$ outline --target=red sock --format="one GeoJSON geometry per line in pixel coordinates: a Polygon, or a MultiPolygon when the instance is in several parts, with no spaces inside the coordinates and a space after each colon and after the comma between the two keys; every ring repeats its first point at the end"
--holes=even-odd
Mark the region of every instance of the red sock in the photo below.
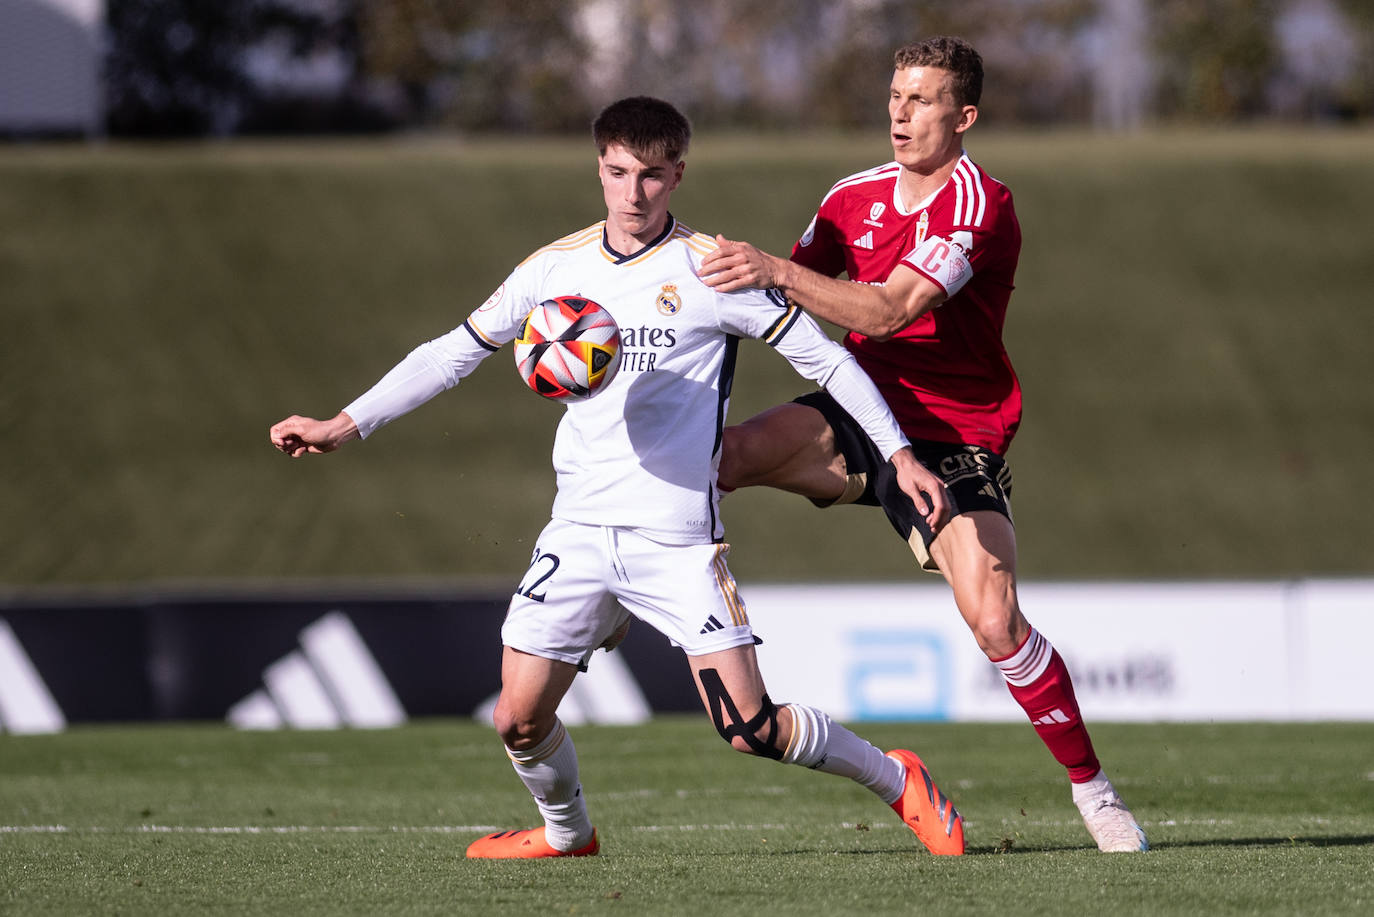
{"type": "Polygon", "coordinates": [[[992,660],[1003,674],[1011,694],[1026,712],[1039,736],[1059,763],[1067,768],[1071,782],[1082,783],[1092,779],[1101,769],[1080,713],[1067,667],[1050,642],[1033,629],[1027,639],[1016,652],[1002,660],[992,660]]]}

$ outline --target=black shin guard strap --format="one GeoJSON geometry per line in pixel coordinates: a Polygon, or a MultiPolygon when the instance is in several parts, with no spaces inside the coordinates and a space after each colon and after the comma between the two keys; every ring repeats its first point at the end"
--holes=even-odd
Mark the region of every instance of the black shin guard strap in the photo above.
{"type": "Polygon", "coordinates": [[[782,759],[784,753],[773,745],[778,734],[777,713],[778,709],[765,692],[762,698],[762,708],[754,718],[744,722],[716,669],[702,669],[699,673],[700,681],[708,701],[707,705],[716,729],[723,739],[732,744],[735,738],[741,738],[751,751],[758,756],[778,760],[782,759]],[[761,740],[757,734],[766,724],[768,728],[766,740],[761,740]]]}

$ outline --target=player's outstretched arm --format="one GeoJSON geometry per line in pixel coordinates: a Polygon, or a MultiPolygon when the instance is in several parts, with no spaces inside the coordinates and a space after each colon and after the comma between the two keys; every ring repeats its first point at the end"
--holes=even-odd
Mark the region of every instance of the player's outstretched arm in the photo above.
{"type": "Polygon", "coordinates": [[[946,294],[939,286],[904,265],[898,265],[884,284],[857,283],[825,276],[799,264],[764,252],[747,242],[733,241],[717,235],[718,248],[704,257],[699,274],[705,283],[721,292],[731,292],[743,289],[779,289],[792,301],[816,316],[844,328],[878,340],[887,339],[945,300],[946,294]]]}
{"type": "Polygon", "coordinates": [[[343,411],[330,420],[323,420],[293,415],[273,425],[269,431],[272,444],[279,450],[293,457],[299,457],[306,454],[321,454],[334,451],[345,443],[359,436],[358,428],[350,416],[343,411]]]}
{"type": "Polygon", "coordinates": [[[896,470],[898,485],[912,500],[933,533],[938,533],[950,517],[950,502],[947,490],[942,480],[916,459],[911,447],[904,447],[893,454],[891,460],[896,470]]]}

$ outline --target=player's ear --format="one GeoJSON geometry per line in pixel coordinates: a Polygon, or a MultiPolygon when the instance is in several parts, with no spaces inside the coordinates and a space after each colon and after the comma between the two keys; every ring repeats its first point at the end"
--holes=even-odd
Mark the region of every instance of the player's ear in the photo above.
{"type": "Polygon", "coordinates": [[[674,167],[674,176],[671,190],[675,190],[681,182],[684,174],[686,165],[685,160],[679,160],[674,167]]]}
{"type": "Polygon", "coordinates": [[[962,107],[960,119],[955,129],[955,133],[961,133],[968,130],[974,123],[978,116],[978,107],[971,105],[966,105],[962,107]]]}

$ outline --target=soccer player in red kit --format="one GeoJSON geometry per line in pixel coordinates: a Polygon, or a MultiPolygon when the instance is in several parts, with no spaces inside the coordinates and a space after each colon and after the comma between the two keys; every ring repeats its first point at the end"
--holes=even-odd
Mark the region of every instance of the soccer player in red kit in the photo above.
{"type": "Polygon", "coordinates": [[[808,311],[848,330],[844,343],[872,378],[916,449],[917,457],[943,480],[951,498],[952,518],[933,532],[896,486],[892,471],[824,391],[807,395],[726,429],[719,479],[722,488],[763,485],[794,491],[823,506],[852,502],[880,505],[925,569],[939,571],[949,581],[960,613],[1052,754],[1068,771],[1075,802],[1100,850],[1114,852],[1147,850],[1145,835],[1101,768],[1077,704],[1068,670],[1055,648],[1025,618],[1016,599],[1015,538],[1009,502],[1011,475],[1004,456],[1021,420],[1021,387],[1001,341],[1022,239],[1009,190],[981,170],[963,150],[963,136],[977,119],[983,73],[975,48],[959,38],[936,37],[899,49],[888,101],[894,161],[847,177],[833,186],[787,261],[745,243],[726,240],[702,263],[702,278],[716,289],[777,288],[808,311]]]}

